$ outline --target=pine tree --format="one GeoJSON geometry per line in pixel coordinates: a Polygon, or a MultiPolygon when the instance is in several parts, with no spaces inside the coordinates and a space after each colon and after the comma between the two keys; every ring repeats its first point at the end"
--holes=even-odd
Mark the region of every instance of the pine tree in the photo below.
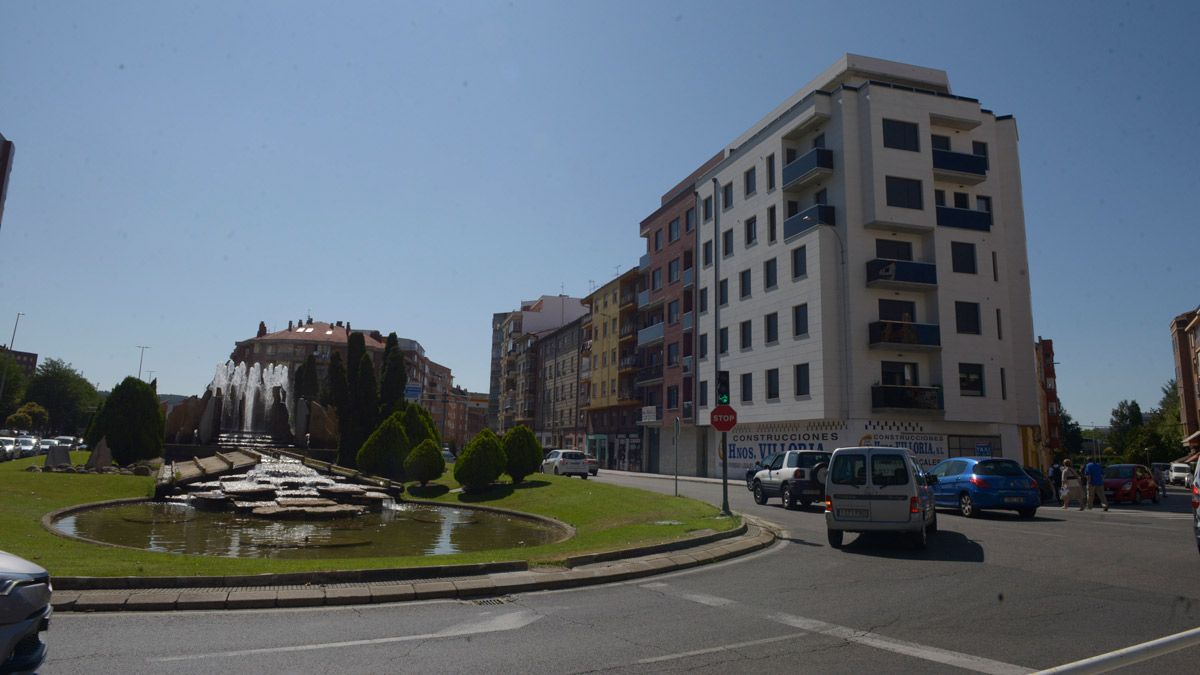
{"type": "Polygon", "coordinates": [[[388,415],[398,409],[398,405],[404,401],[404,391],[407,384],[406,366],[403,351],[399,349],[397,334],[393,332],[388,335],[384,353],[382,373],[380,387],[380,407],[382,415],[388,415]]]}
{"type": "Polygon", "coordinates": [[[320,394],[320,384],[315,354],[310,353],[303,364],[297,367],[294,399],[302,398],[310,400],[316,400],[320,394]]]}
{"type": "Polygon", "coordinates": [[[354,332],[349,335],[347,343],[347,357],[346,361],[347,371],[347,380],[350,390],[354,391],[356,388],[358,373],[356,369],[362,355],[366,353],[365,344],[365,338],[361,332],[354,332]]]}
{"type": "Polygon", "coordinates": [[[360,432],[360,438],[365,439],[381,420],[379,419],[378,388],[372,361],[369,354],[364,353],[361,357],[358,366],[358,374],[356,380],[356,388],[353,392],[353,414],[357,421],[360,432]]]}
{"type": "Polygon", "coordinates": [[[334,352],[331,359],[327,380],[327,402],[335,407],[340,415],[345,414],[348,397],[348,381],[346,369],[340,352],[334,352]]]}
{"type": "Polygon", "coordinates": [[[427,419],[422,413],[428,413],[422,407],[416,404],[408,404],[404,414],[405,430],[414,446],[425,440],[432,440],[437,444],[436,432],[432,428],[427,419]]]}
{"type": "Polygon", "coordinates": [[[356,456],[356,464],[358,469],[368,474],[403,481],[405,461],[412,446],[406,436],[401,419],[394,415],[385,420],[369,435],[356,456]]]}
{"type": "Polygon", "coordinates": [[[543,450],[532,431],[525,425],[519,425],[507,431],[502,440],[502,444],[506,457],[506,470],[515,485],[521,483],[525,477],[537,470],[543,460],[543,450]]]}

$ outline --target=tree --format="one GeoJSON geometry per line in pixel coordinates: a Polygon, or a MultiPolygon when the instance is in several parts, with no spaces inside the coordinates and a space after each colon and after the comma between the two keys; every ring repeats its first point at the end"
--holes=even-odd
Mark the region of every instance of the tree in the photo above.
{"type": "Polygon", "coordinates": [[[427,409],[419,405],[415,405],[418,409],[420,416],[424,419],[433,439],[440,445],[442,441],[438,428],[433,419],[431,412],[427,409]]]}
{"type": "Polygon", "coordinates": [[[445,461],[439,449],[433,441],[427,439],[415,447],[408,455],[404,462],[404,471],[407,479],[418,481],[423,488],[430,481],[440,477],[445,471],[445,461]]]}
{"type": "Polygon", "coordinates": [[[356,369],[362,355],[366,354],[365,343],[365,338],[361,332],[355,332],[348,335],[347,348],[347,357],[346,361],[347,369],[347,379],[350,390],[354,391],[356,388],[358,372],[356,369]]]}
{"type": "Polygon", "coordinates": [[[104,404],[92,429],[89,447],[95,447],[93,443],[106,438],[114,460],[120,464],[129,464],[141,460],[161,457],[163,452],[164,419],[157,397],[148,384],[130,375],[115,387],[104,404]]]}
{"type": "Polygon", "coordinates": [[[27,379],[23,369],[12,357],[0,350],[0,377],[3,381],[2,390],[0,390],[0,419],[15,412],[19,402],[23,400],[27,383],[27,379]]]}
{"type": "Polygon", "coordinates": [[[1117,454],[1125,455],[1132,449],[1136,449],[1143,436],[1136,430],[1143,426],[1143,417],[1141,409],[1136,401],[1122,400],[1112,411],[1110,419],[1110,426],[1109,441],[1117,454]]]}
{"type": "Polygon", "coordinates": [[[5,420],[5,426],[10,429],[25,431],[33,429],[33,421],[26,413],[17,412],[8,416],[5,420]]]}
{"type": "Polygon", "coordinates": [[[409,453],[410,443],[404,430],[403,421],[398,415],[392,415],[383,421],[369,436],[358,451],[355,459],[357,467],[365,473],[385,477],[396,480],[403,480],[405,461],[409,453]]]}
{"type": "Polygon", "coordinates": [[[1082,452],[1083,440],[1083,433],[1081,427],[1065,409],[1060,406],[1061,438],[1065,449],[1069,456],[1080,454],[1082,452]]]}
{"type": "Polygon", "coordinates": [[[68,363],[60,359],[51,358],[39,365],[35,374],[26,387],[25,401],[35,401],[45,407],[49,414],[53,429],[68,434],[75,435],[87,424],[89,413],[98,405],[100,397],[93,385],[68,363]]]}
{"type": "Polygon", "coordinates": [[[46,408],[33,401],[30,401],[23,404],[17,409],[16,414],[25,414],[31,421],[31,426],[25,428],[40,431],[44,431],[48,425],[50,420],[50,416],[46,408]]]}
{"type": "Polygon", "coordinates": [[[543,449],[531,430],[526,425],[519,425],[507,431],[503,438],[503,447],[506,457],[506,471],[515,485],[523,482],[524,478],[534,472],[539,466],[543,458],[543,449]]]}
{"type": "Polygon", "coordinates": [[[437,446],[438,441],[436,433],[432,428],[427,418],[422,414],[423,408],[416,403],[404,405],[404,420],[406,431],[415,444],[431,439],[437,446]]]}
{"type": "Polygon", "coordinates": [[[332,356],[327,376],[327,382],[325,394],[325,403],[331,405],[337,409],[340,417],[346,410],[346,404],[348,400],[348,382],[346,369],[340,353],[335,351],[332,356]]]}
{"type": "Polygon", "coordinates": [[[469,441],[464,450],[458,457],[454,467],[454,478],[468,492],[478,492],[485,489],[498,478],[505,469],[506,459],[499,438],[490,430],[485,428],[469,441]]]}
{"type": "Polygon", "coordinates": [[[315,354],[310,353],[302,364],[297,367],[294,398],[299,399],[317,400],[320,395],[320,385],[318,369],[315,354]]]}
{"type": "Polygon", "coordinates": [[[406,366],[403,353],[399,348],[397,334],[393,332],[388,335],[384,353],[380,387],[380,408],[382,414],[388,415],[395,411],[399,405],[404,402],[404,393],[407,383],[406,366]]]}
{"type": "Polygon", "coordinates": [[[1182,445],[1183,433],[1183,427],[1181,421],[1181,405],[1176,378],[1172,378],[1162,388],[1162,395],[1158,408],[1153,415],[1151,424],[1161,443],[1175,453],[1179,451],[1182,445]]]}

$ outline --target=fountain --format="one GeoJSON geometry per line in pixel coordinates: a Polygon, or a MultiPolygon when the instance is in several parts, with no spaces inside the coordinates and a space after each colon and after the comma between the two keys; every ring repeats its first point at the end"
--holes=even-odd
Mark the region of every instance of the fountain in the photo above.
{"type": "Polygon", "coordinates": [[[201,442],[210,442],[215,429],[218,444],[224,446],[274,446],[290,442],[293,432],[291,421],[295,412],[289,370],[285,364],[252,364],[227,362],[218,366],[206,393],[207,404],[201,420],[201,442]]]}

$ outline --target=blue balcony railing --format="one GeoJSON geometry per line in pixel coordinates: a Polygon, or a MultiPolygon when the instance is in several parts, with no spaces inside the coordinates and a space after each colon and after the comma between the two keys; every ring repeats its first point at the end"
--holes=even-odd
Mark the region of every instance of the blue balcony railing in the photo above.
{"type": "Polygon", "coordinates": [[[991,212],[941,206],[937,206],[936,211],[937,225],[941,226],[980,231],[990,231],[993,220],[991,212]]]}
{"type": "Polygon", "coordinates": [[[637,344],[640,346],[662,340],[664,336],[664,323],[661,322],[642,329],[638,333],[637,344]]]}
{"type": "Polygon", "coordinates": [[[935,287],[937,283],[936,265],[931,263],[884,259],[874,259],[866,262],[867,278],[867,285],[872,286],[892,288],[935,287]]]}
{"type": "Polygon", "coordinates": [[[663,366],[661,363],[644,367],[639,370],[635,380],[636,384],[641,384],[663,379],[663,366]]]}
{"type": "Polygon", "coordinates": [[[692,329],[694,325],[694,317],[693,312],[689,311],[684,313],[681,320],[682,326],[682,330],[686,331],[692,329]]]}
{"type": "Polygon", "coordinates": [[[898,409],[939,411],[944,410],[943,392],[941,388],[935,387],[904,386],[894,385],[876,385],[871,387],[872,403],[872,409],[898,409]]]}
{"type": "Polygon", "coordinates": [[[988,169],[988,158],[984,156],[934,149],[932,155],[934,169],[938,170],[985,176],[988,169]]]}
{"type": "Polygon", "coordinates": [[[823,175],[830,173],[834,167],[832,150],[823,148],[816,148],[783,167],[782,176],[783,190],[800,187],[823,175]]]}
{"type": "Polygon", "coordinates": [[[688,268],[683,271],[683,282],[685,287],[689,287],[694,285],[694,268],[688,268]]]}
{"type": "Polygon", "coordinates": [[[784,237],[785,241],[805,232],[819,225],[827,225],[832,226],[836,225],[834,207],[829,205],[816,205],[787,218],[784,222],[784,237]]]}
{"type": "Polygon", "coordinates": [[[649,267],[651,263],[651,255],[648,253],[642,255],[639,260],[639,271],[646,271],[649,267]]]}
{"type": "Polygon", "coordinates": [[[916,348],[931,349],[940,347],[940,327],[935,324],[921,324],[897,321],[877,321],[869,324],[869,345],[874,346],[895,346],[899,345],[916,348]]]}

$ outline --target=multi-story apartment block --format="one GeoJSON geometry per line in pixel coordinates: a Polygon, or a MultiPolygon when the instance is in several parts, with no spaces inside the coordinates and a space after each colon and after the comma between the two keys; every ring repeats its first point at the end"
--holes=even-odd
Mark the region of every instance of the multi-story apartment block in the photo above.
{"type": "Polygon", "coordinates": [[[540,336],[535,345],[537,372],[537,404],[533,429],[543,447],[580,449],[584,446],[585,428],[580,403],[582,376],[580,364],[583,339],[582,316],[562,327],[540,336]]]}
{"type": "Polygon", "coordinates": [[[1025,458],[1025,465],[1038,466],[1044,470],[1048,470],[1056,454],[1061,452],[1063,446],[1061,408],[1058,396],[1053,344],[1052,340],[1042,339],[1039,335],[1035,347],[1035,360],[1039,397],[1040,437],[1038,445],[1038,451],[1034,456],[1025,458]]]}
{"type": "Polygon", "coordinates": [[[1023,431],[1039,424],[1030,293],[1015,119],[982,108],[976,99],[953,95],[943,71],[848,54],[732,142],[719,164],[698,177],[694,187],[699,205],[697,278],[698,424],[697,453],[716,471],[718,433],[707,427],[718,371],[727,371],[739,425],[729,434],[730,471],[734,475],[773,450],[870,444],[905,445],[927,466],[947,456],[987,454],[1021,458],[1023,431]]]}
{"type": "Polygon", "coordinates": [[[12,350],[3,345],[0,345],[0,352],[9,358],[13,359],[16,364],[20,367],[27,378],[32,378],[36,372],[38,357],[37,353],[12,350]]]}
{"type": "Polygon", "coordinates": [[[488,419],[491,396],[487,393],[477,392],[468,392],[467,403],[466,434],[463,442],[456,449],[463,447],[466,441],[468,441],[485,428],[490,428],[488,419]]]}
{"type": "MultiPolygon", "coordinates": [[[[640,223],[639,232],[646,241],[647,253],[638,261],[642,279],[638,296],[639,328],[636,339],[639,367],[636,378],[642,405],[639,423],[642,427],[642,470],[653,472],[664,470],[663,454],[671,449],[674,441],[671,435],[677,419],[681,427],[680,447],[696,448],[693,438],[696,411],[694,401],[696,293],[695,244],[697,213],[694,184],[698,176],[716,166],[723,156],[717,154],[687,178],[662,196],[660,207],[640,223]]],[[[680,460],[681,472],[703,475],[708,460],[690,449],[680,460]]],[[[674,455],[671,451],[670,465],[674,467],[674,455]]]]}
{"type": "Polygon", "coordinates": [[[1197,378],[1200,373],[1200,308],[1180,315],[1172,319],[1171,330],[1176,372],[1176,379],[1180,402],[1180,422],[1183,428],[1183,444],[1188,453],[1200,453],[1200,383],[1197,378]]]}
{"type": "Polygon", "coordinates": [[[640,272],[635,268],[623,273],[597,289],[583,301],[591,310],[584,323],[583,370],[582,392],[585,408],[586,448],[606,468],[640,470],[641,446],[640,430],[637,423],[640,412],[640,399],[635,383],[638,367],[636,343],[638,327],[637,295],[640,272]]]}
{"type": "MultiPolygon", "coordinates": [[[[503,319],[499,320],[500,348],[493,356],[492,367],[500,376],[493,382],[489,397],[497,400],[497,424],[495,431],[500,434],[519,424],[534,428],[537,403],[537,365],[534,347],[539,337],[584,316],[587,312],[580,299],[561,295],[557,296],[542,296],[537,300],[521,302],[521,309],[501,315],[503,319]]],[[[500,315],[494,315],[494,325],[500,315]]]]}

